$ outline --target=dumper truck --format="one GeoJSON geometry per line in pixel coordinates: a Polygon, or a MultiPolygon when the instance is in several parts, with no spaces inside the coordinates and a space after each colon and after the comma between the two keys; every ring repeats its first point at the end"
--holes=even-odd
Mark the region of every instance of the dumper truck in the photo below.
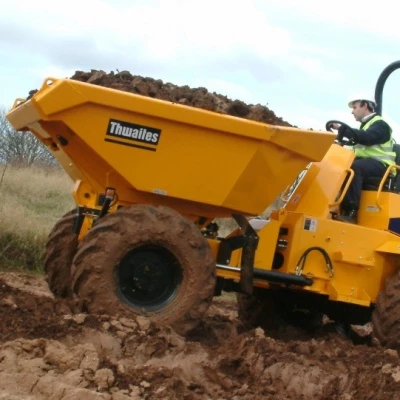
{"type": "MultiPolygon", "coordinates": [[[[28,99],[17,98],[6,117],[16,131],[30,131],[49,149],[74,182],[73,197],[77,207],[60,219],[49,235],[44,262],[47,281],[55,297],[67,299],[78,311],[132,317],[143,315],[158,323],[170,325],[181,334],[187,333],[200,322],[214,297],[224,292],[236,292],[240,317],[244,325],[276,323],[281,316],[302,311],[305,319],[323,315],[345,324],[362,324],[372,320],[375,335],[383,346],[400,348],[400,187],[392,168],[387,170],[384,177],[365,181],[357,224],[349,224],[335,219],[344,196],[354,176],[351,166],[355,156],[352,150],[337,141],[337,135],[328,129],[317,131],[270,125],[69,79],[45,78],[40,89],[28,99]],[[237,224],[228,234],[220,235],[218,221],[224,218],[232,218],[237,224]],[[264,219],[258,217],[280,195],[284,204],[264,219]]],[[[378,106],[382,107],[382,92],[387,77],[400,66],[400,62],[394,62],[381,72],[375,91],[378,106]]],[[[400,169],[398,158],[395,170],[400,169]]]]}

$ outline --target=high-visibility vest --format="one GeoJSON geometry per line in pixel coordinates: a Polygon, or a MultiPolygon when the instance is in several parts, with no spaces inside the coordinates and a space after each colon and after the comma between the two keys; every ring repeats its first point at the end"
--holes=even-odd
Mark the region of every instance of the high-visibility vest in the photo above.
{"type": "MultiPolygon", "coordinates": [[[[395,165],[395,161],[396,155],[393,150],[393,146],[392,131],[390,127],[390,139],[386,143],[369,146],[358,144],[354,145],[354,149],[356,157],[367,158],[373,158],[380,161],[384,163],[388,166],[395,165]]],[[[360,129],[366,131],[375,121],[382,120],[382,116],[376,115],[367,122],[367,123],[360,129]]]]}

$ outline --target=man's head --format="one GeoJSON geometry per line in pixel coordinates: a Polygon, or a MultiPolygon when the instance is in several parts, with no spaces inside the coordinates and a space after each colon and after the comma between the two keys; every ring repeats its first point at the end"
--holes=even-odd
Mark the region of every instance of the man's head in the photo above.
{"type": "Polygon", "coordinates": [[[374,112],[376,107],[376,103],[373,101],[369,99],[357,99],[349,102],[349,107],[352,108],[352,113],[357,121],[361,122],[363,118],[374,112]]]}

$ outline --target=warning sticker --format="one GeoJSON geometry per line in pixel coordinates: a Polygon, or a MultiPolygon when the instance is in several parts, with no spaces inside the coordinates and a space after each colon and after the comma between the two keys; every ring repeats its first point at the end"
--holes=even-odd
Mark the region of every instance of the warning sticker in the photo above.
{"type": "Polygon", "coordinates": [[[310,231],[312,232],[316,232],[317,228],[317,219],[309,218],[305,218],[304,226],[304,230],[310,231]]]}

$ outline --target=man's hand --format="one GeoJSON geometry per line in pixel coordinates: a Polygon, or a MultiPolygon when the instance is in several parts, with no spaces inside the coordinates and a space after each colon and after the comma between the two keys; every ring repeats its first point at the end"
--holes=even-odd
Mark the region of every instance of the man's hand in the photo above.
{"type": "Polygon", "coordinates": [[[344,126],[340,126],[339,130],[338,135],[341,139],[346,138],[353,144],[359,143],[358,142],[358,138],[357,131],[347,126],[343,125],[344,126]]]}

